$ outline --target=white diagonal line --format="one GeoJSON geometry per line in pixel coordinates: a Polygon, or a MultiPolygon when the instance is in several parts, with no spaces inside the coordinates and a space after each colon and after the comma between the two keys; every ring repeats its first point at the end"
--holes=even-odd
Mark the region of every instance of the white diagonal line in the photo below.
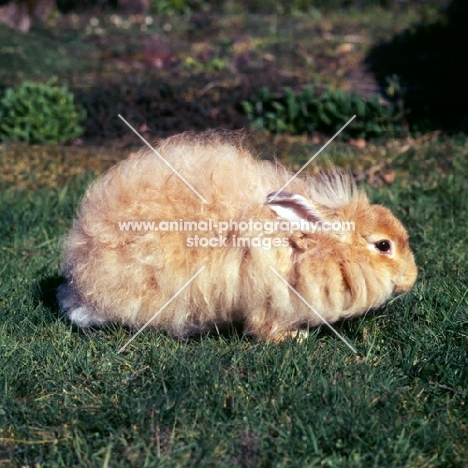
{"type": "Polygon", "coordinates": [[[149,148],[169,167],[188,187],[204,202],[202,203],[207,203],[207,200],[187,181],[168,161],[162,157],[162,156],[143,136],[126,120],[118,113],[118,116],[149,148]]]}
{"type": "Polygon", "coordinates": [[[305,299],[276,271],[274,267],[270,266],[269,268],[286,284],[291,291],[292,291],[317,315],[324,324],[328,326],[328,328],[344,342],[353,352],[353,353],[358,354],[357,350],[340,334],[333,328],[329,322],[325,319],[315,310],[313,306],[308,303],[306,299],[305,299]]]}
{"type": "Polygon", "coordinates": [[[129,344],[153,321],[180,293],[203,271],[206,267],[204,266],[193,276],[174,294],[172,298],[163,305],[159,310],[159,311],[154,314],[136,333],[118,352],[117,355],[124,351],[129,344]]]}
{"type": "Polygon", "coordinates": [[[291,183],[309,164],[328,146],[354,119],[357,115],[353,115],[353,117],[344,125],[341,128],[335,135],[330,138],[326,144],[322,146],[322,147],[307,163],[302,166],[286,184],[277,191],[269,201],[273,201],[281,191],[291,183]]]}

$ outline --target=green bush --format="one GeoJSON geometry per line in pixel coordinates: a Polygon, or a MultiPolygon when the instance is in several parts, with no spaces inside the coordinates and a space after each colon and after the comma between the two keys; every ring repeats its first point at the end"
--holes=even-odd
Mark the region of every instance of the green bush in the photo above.
{"type": "Polygon", "coordinates": [[[74,97],[67,87],[55,85],[57,81],[53,79],[46,83],[38,84],[27,80],[17,87],[7,89],[4,96],[0,101],[0,140],[23,141],[33,144],[41,143],[54,144],[69,141],[82,135],[83,131],[81,124],[86,116],[84,110],[78,110],[74,103],[74,97]]]}
{"type": "Polygon", "coordinates": [[[195,0],[151,0],[151,8],[154,13],[159,14],[182,14],[195,12],[205,10],[203,9],[209,10],[218,3],[217,1],[195,0]]]}
{"type": "Polygon", "coordinates": [[[295,94],[291,88],[285,88],[283,94],[279,97],[272,94],[268,88],[263,88],[258,96],[242,103],[243,109],[249,118],[253,127],[262,128],[275,133],[287,132],[293,134],[301,134],[315,131],[328,134],[337,132],[354,114],[356,118],[340,135],[345,138],[372,138],[386,136],[397,136],[402,132],[403,124],[403,118],[396,105],[390,103],[386,105],[380,103],[377,97],[370,99],[363,99],[356,95],[330,89],[319,95],[315,93],[312,86],[307,86],[301,94],[295,94]]]}

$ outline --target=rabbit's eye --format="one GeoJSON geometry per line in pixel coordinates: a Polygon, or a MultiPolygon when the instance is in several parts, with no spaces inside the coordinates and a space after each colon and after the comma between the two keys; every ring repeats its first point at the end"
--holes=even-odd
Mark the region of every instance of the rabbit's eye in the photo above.
{"type": "Polygon", "coordinates": [[[389,253],[391,250],[391,242],[388,240],[380,240],[375,243],[375,246],[378,251],[385,253],[389,253]]]}

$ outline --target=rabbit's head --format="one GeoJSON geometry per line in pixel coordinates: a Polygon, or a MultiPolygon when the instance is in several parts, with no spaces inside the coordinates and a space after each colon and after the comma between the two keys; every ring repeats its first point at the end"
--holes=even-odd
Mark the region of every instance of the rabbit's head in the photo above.
{"type": "Polygon", "coordinates": [[[339,173],[329,173],[319,177],[307,197],[287,192],[270,193],[266,204],[280,217],[291,222],[291,226],[301,227],[292,231],[289,237],[297,272],[296,285],[299,292],[316,304],[318,309],[327,310],[334,309],[340,318],[356,315],[381,304],[393,294],[407,292],[414,286],[417,275],[417,268],[409,244],[407,231],[390,210],[380,205],[371,205],[366,195],[356,189],[350,176],[339,173]]]}

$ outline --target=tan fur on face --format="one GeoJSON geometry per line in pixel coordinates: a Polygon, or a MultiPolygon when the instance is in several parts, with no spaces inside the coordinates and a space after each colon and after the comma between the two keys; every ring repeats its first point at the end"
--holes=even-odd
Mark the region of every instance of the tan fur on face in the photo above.
{"type": "Polygon", "coordinates": [[[151,326],[181,336],[208,329],[214,325],[238,321],[244,322],[246,332],[264,339],[276,340],[305,323],[316,325],[321,321],[271,270],[270,265],[284,278],[329,322],[357,315],[381,304],[395,292],[409,291],[414,283],[417,271],[404,227],[385,207],[370,205],[365,194],[357,191],[350,177],[334,171],[309,179],[295,178],[279,199],[286,209],[305,217],[309,206],[311,219],[354,221],[356,230],[348,232],[283,232],[268,233],[231,231],[223,234],[231,241],[235,237],[265,237],[285,239],[286,246],[266,250],[256,247],[187,247],[187,236],[218,237],[219,232],[121,231],[118,223],[128,221],[203,221],[252,220],[275,221],[281,207],[268,197],[286,184],[292,175],[283,166],[253,159],[248,151],[215,133],[196,136],[186,134],[163,141],[156,149],[206,200],[206,204],[150,150],[143,149],[137,157],[123,161],[90,186],[65,244],[63,271],[68,283],[59,290],[60,306],[77,325],[88,326],[115,321],[141,328],[203,265],[206,269],[151,322],[151,326]],[[380,239],[392,240],[394,248],[391,255],[383,254],[372,246],[380,239]],[[294,211],[294,202],[303,203],[294,211]]]}

